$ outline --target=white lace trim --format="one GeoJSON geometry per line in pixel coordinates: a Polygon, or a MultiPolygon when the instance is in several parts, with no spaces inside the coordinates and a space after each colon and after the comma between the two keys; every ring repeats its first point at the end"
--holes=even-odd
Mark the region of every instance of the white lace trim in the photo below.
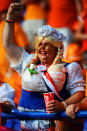
{"type": "Polygon", "coordinates": [[[58,72],[53,71],[49,72],[49,73],[53,80],[56,85],[56,86],[58,89],[58,91],[61,91],[63,88],[66,78],[66,74],[62,73],[63,72],[58,72]]]}
{"type": "MultiPolygon", "coordinates": [[[[27,121],[24,120],[22,121],[21,122],[21,126],[27,129],[35,130],[44,129],[45,129],[45,130],[49,128],[50,124],[49,120],[25,120],[27,121]]],[[[21,107],[18,107],[18,108],[20,112],[24,112],[25,110],[25,112],[34,111],[40,111],[44,112],[44,110],[36,109],[38,110],[32,110],[21,107]]]]}
{"type": "Polygon", "coordinates": [[[35,111],[40,111],[44,112],[46,110],[42,109],[44,110],[38,109],[30,109],[22,107],[18,107],[18,109],[20,112],[24,112],[35,111]]]}

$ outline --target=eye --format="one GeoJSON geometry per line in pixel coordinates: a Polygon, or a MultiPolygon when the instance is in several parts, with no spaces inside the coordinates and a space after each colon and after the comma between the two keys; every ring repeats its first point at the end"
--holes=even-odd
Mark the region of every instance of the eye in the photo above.
{"type": "Polygon", "coordinates": [[[49,43],[45,43],[45,45],[49,45],[49,43]]]}
{"type": "Polygon", "coordinates": [[[40,41],[39,46],[42,46],[42,43],[40,41]]]}
{"type": "Polygon", "coordinates": [[[48,47],[49,45],[49,43],[45,43],[45,47],[48,47]]]}

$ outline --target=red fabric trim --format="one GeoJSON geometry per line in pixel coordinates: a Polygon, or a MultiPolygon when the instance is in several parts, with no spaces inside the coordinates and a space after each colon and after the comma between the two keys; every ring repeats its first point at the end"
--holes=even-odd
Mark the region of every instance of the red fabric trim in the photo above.
{"type": "Polygon", "coordinates": [[[57,91],[57,93],[59,97],[59,93],[57,88],[53,80],[48,72],[45,72],[44,74],[47,78],[52,84],[55,88],[56,93],[57,91]]]}

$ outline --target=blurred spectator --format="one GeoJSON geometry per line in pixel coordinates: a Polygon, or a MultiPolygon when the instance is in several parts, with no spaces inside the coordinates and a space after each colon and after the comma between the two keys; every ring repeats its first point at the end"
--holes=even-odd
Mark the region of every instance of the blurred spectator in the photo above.
{"type": "Polygon", "coordinates": [[[68,62],[66,63],[76,62],[80,64],[82,71],[83,76],[86,81],[86,77],[87,65],[87,50],[85,50],[82,54],[81,48],[78,44],[74,43],[71,44],[70,43],[67,49],[66,56],[67,57],[64,57],[63,61],[68,62]]]}
{"type": "Polygon", "coordinates": [[[74,43],[70,43],[72,44],[69,44],[66,52],[66,58],[65,56],[63,60],[68,63],[74,62],[78,62],[80,65],[81,67],[82,57],[81,48],[78,44],[74,43]]]}
{"type": "Polygon", "coordinates": [[[35,48],[35,44],[33,47],[33,42],[34,36],[37,31],[38,28],[46,23],[47,15],[47,13],[49,9],[48,0],[21,0],[21,2],[25,7],[24,20],[22,24],[22,26],[29,39],[31,44],[30,45],[31,50],[34,50],[35,48]]]}
{"type": "MultiPolygon", "coordinates": [[[[2,82],[6,82],[10,84],[9,85],[15,89],[15,102],[18,106],[21,95],[21,78],[16,71],[13,70],[10,66],[9,60],[7,54],[6,56],[6,52],[3,46],[2,39],[2,33],[5,21],[4,23],[4,21],[6,17],[7,11],[8,8],[10,3],[15,1],[13,0],[0,0],[0,59],[1,57],[0,62],[0,67],[1,71],[0,72],[0,77],[1,75],[0,79],[2,82]],[[16,79],[18,80],[15,80],[16,79]]],[[[14,42],[18,45],[25,48],[25,50],[28,50],[29,51],[27,47],[28,47],[29,43],[29,42],[26,35],[23,30],[19,23],[22,17],[17,17],[16,19],[17,21],[15,22],[14,29],[14,33],[15,39],[14,37],[14,42]]]]}
{"type": "Polygon", "coordinates": [[[85,80],[86,80],[86,76],[87,68],[87,50],[85,50],[82,54],[82,72],[85,80]]]}
{"type": "MultiPolygon", "coordinates": [[[[0,100],[1,108],[1,112],[9,113],[14,110],[11,109],[15,109],[14,96],[15,98],[15,90],[12,88],[11,87],[9,84],[0,82],[0,100]]],[[[1,129],[0,127],[1,130],[0,131],[15,131],[17,130],[13,130],[12,128],[6,128],[6,127],[8,123],[9,119],[4,119],[6,118],[2,119],[1,120],[1,129]]],[[[21,131],[20,127],[20,123],[18,123],[15,125],[19,127],[17,128],[21,131]]],[[[15,124],[17,121],[16,119],[15,124]]]]}
{"type": "Polygon", "coordinates": [[[54,0],[49,0],[50,8],[50,10],[48,14],[48,20],[47,24],[48,24],[62,32],[64,35],[69,37],[69,40],[64,42],[64,47],[65,53],[64,51],[64,56],[66,55],[66,51],[68,44],[74,41],[74,36],[72,30],[72,26],[77,19],[77,17],[81,9],[81,4],[80,0],[55,0],[55,3],[54,0]]]}
{"type": "Polygon", "coordinates": [[[67,49],[66,56],[63,60],[68,63],[75,62],[79,63],[81,67],[83,76],[84,76],[85,81],[86,80],[86,76],[87,66],[87,50],[82,53],[81,48],[78,44],[74,43],[71,44],[70,43],[67,49]]]}
{"type": "Polygon", "coordinates": [[[86,50],[87,50],[87,1],[86,0],[82,0],[83,5],[83,9],[79,17],[77,22],[77,26],[75,27],[74,25],[75,31],[75,38],[81,42],[83,43],[81,43],[82,45],[82,52],[86,50]]]}

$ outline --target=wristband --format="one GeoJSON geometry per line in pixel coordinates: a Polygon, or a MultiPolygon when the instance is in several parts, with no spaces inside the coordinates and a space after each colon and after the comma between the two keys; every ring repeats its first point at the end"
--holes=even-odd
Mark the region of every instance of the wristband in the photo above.
{"type": "Polygon", "coordinates": [[[68,105],[67,104],[64,100],[62,103],[63,103],[66,108],[67,108],[68,105]]]}
{"type": "Polygon", "coordinates": [[[14,23],[14,21],[10,19],[8,21],[6,18],[5,22],[8,23],[14,23]]]}

